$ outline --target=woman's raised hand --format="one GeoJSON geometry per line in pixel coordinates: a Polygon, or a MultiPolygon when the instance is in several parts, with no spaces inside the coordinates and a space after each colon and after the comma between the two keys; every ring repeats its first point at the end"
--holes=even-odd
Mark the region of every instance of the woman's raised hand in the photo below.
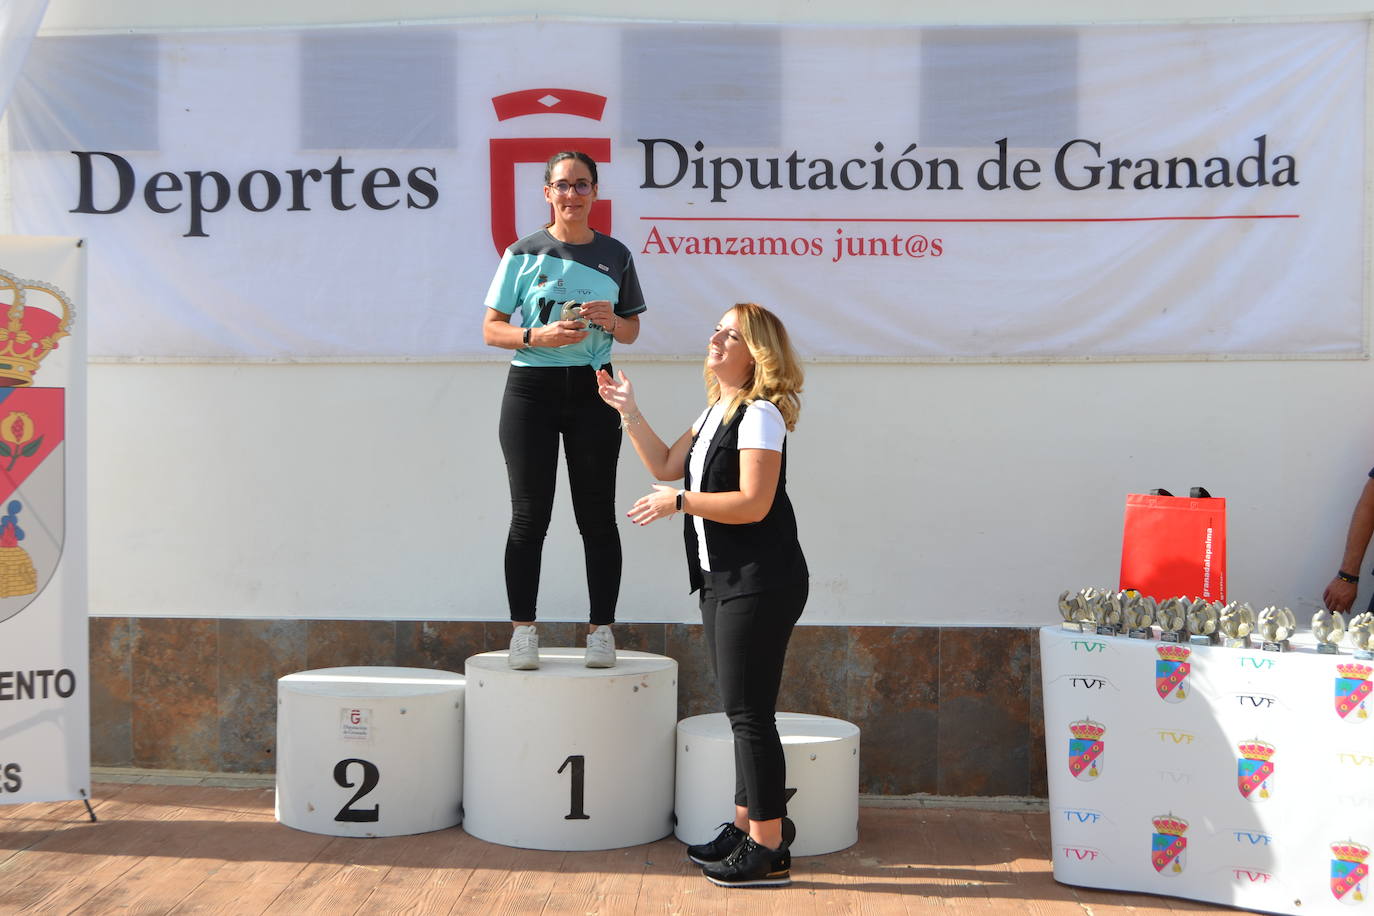
{"type": "Polygon", "coordinates": [[[621,414],[622,418],[628,418],[638,414],[638,410],[632,385],[623,371],[617,372],[618,380],[614,380],[605,369],[598,369],[596,376],[598,393],[604,402],[621,414]]]}

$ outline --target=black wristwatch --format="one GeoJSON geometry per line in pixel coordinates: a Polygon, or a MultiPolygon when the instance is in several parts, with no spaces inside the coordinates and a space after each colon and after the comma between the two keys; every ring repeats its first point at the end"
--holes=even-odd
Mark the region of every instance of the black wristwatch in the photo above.
{"type": "Polygon", "coordinates": [[[684,489],[678,489],[676,496],[676,512],[683,512],[684,493],[684,489]]]}
{"type": "Polygon", "coordinates": [[[525,327],[523,333],[523,341],[522,345],[525,349],[531,346],[531,335],[532,327],[525,327]]]}

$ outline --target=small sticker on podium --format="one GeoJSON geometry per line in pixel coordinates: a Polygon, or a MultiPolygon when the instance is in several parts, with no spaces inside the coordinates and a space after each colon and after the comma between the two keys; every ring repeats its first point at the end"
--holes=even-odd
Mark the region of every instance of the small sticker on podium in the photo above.
{"type": "Polygon", "coordinates": [[[343,740],[366,742],[370,741],[372,737],[371,728],[371,710],[366,708],[342,708],[340,714],[340,736],[343,740]]]}

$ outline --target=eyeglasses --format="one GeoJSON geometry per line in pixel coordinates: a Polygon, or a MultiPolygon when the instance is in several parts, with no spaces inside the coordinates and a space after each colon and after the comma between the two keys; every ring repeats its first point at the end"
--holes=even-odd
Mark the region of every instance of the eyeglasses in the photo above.
{"type": "Polygon", "coordinates": [[[586,196],[590,194],[593,188],[593,184],[589,181],[584,179],[571,184],[566,181],[559,181],[545,185],[558,193],[565,196],[570,191],[574,191],[580,196],[586,196]]]}

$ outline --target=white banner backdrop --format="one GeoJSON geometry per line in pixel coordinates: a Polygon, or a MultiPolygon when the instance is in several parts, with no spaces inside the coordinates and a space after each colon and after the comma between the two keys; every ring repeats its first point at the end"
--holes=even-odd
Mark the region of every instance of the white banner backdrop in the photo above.
{"type": "Polygon", "coordinates": [[[0,675],[0,804],[89,798],[88,609],[86,563],[85,358],[86,249],[73,238],[24,238],[0,236],[0,298],[7,320],[0,334],[0,675]]]}
{"type": "Polygon", "coordinates": [[[5,0],[0,6],[0,64],[0,111],[6,104],[27,56],[29,47],[37,32],[48,5],[47,0],[5,0]]]}
{"type": "Polygon", "coordinates": [[[973,29],[755,27],[540,21],[452,26],[44,37],[36,41],[11,107],[13,208],[18,231],[92,237],[91,289],[113,307],[95,318],[90,342],[95,356],[251,359],[500,357],[480,343],[481,300],[502,246],[546,221],[540,163],[560,148],[581,147],[603,162],[598,219],[634,251],[650,308],[635,355],[698,355],[705,333],[728,303],[751,298],[778,308],[810,358],[970,359],[1364,355],[1365,21],[1211,26],[973,29]]]}
{"type": "Polygon", "coordinates": [[[1374,663],[1353,658],[1348,646],[1337,656],[1319,655],[1308,633],[1294,640],[1294,652],[1280,653],[1070,633],[1054,627],[1040,630],[1054,878],[1062,883],[1206,900],[1259,912],[1317,914],[1369,911],[1369,859],[1374,836],[1374,723],[1370,690],[1374,663]]]}

